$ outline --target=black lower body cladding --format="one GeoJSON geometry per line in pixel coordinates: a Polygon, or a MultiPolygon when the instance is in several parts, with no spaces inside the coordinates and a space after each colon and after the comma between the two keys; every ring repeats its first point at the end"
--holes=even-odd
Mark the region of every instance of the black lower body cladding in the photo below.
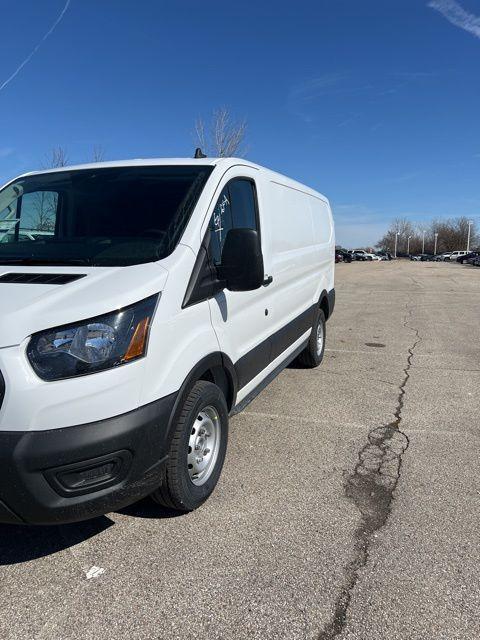
{"type": "Polygon", "coordinates": [[[85,520],[125,506],[151,493],[161,482],[163,467],[169,448],[169,424],[177,394],[172,394],[157,401],[125,414],[106,420],[61,429],[22,432],[0,431],[0,522],[36,524],[55,524],[85,520]]]}
{"type": "Polygon", "coordinates": [[[327,293],[329,309],[328,314],[328,318],[331,316],[334,310],[335,304],[335,289],[333,288],[327,293]]]}
{"type": "MultiPolygon", "coordinates": [[[[238,378],[239,388],[247,384],[267,366],[287,349],[306,332],[311,329],[318,303],[313,305],[297,316],[283,327],[257,346],[235,363],[235,367],[238,378]]],[[[333,312],[335,304],[335,290],[332,289],[325,294],[328,302],[328,319],[333,312]]],[[[326,298],[323,292],[321,302],[326,298]]]]}

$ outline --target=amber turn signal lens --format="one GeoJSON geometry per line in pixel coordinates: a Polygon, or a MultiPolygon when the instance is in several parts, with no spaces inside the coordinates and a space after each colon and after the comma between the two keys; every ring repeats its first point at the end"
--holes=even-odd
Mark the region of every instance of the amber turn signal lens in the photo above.
{"type": "Polygon", "coordinates": [[[123,362],[127,362],[144,354],[148,332],[150,318],[146,317],[138,323],[127,350],[123,358],[123,362]]]}

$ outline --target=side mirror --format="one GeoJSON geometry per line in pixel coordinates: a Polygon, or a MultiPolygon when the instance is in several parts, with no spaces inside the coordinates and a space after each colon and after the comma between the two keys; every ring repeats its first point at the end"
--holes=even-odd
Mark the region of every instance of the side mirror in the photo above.
{"type": "Polygon", "coordinates": [[[264,282],[264,266],[259,235],[254,229],[237,228],[228,231],[222,252],[221,264],[217,268],[220,276],[226,283],[226,289],[233,291],[248,291],[258,289],[264,282]]]}

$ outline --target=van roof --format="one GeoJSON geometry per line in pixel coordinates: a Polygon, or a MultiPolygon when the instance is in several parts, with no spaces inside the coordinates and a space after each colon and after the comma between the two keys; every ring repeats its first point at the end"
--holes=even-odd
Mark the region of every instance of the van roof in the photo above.
{"type": "Polygon", "coordinates": [[[199,165],[217,166],[225,170],[231,167],[238,166],[246,166],[267,173],[272,181],[283,184],[321,198],[327,202],[327,198],[317,191],[284,175],[252,162],[243,158],[229,157],[207,157],[198,159],[192,158],[142,158],[102,162],[89,163],[45,169],[26,173],[19,177],[67,171],[73,171],[85,169],[100,168],[108,168],[136,166],[199,165]]]}
{"type": "Polygon", "coordinates": [[[207,157],[202,159],[186,158],[140,158],[110,161],[96,162],[73,165],[69,165],[56,168],[49,168],[31,172],[24,175],[33,175],[56,172],[96,168],[108,168],[132,166],[152,166],[185,165],[210,165],[208,166],[223,164],[226,166],[231,166],[239,164],[245,164],[251,166],[257,166],[250,162],[242,159],[234,158],[211,158],[207,157]]]}

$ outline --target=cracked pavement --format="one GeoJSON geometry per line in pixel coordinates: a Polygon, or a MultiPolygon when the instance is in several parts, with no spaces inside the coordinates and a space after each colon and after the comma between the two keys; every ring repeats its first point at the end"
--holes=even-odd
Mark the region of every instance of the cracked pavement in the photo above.
{"type": "Polygon", "coordinates": [[[213,497],[197,512],[177,518],[146,501],[120,512],[78,525],[42,528],[0,526],[0,635],[1,639],[138,638],[318,639],[369,640],[472,640],[480,637],[480,536],[479,425],[480,407],[480,270],[447,263],[397,262],[338,264],[336,281],[337,307],[327,327],[327,349],[323,366],[313,371],[287,368],[243,413],[232,419],[228,456],[222,479],[213,497]]]}

